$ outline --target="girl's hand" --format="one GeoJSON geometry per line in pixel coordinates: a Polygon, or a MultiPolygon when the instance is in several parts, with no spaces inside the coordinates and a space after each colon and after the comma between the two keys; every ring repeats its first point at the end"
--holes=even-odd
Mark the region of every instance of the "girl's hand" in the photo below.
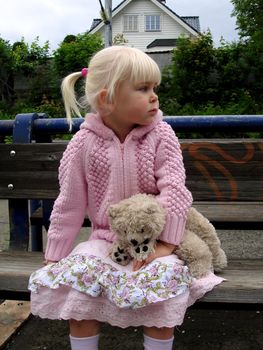
{"type": "Polygon", "coordinates": [[[158,241],[156,246],[155,248],[155,252],[150,254],[146,260],[142,261],[134,260],[133,263],[133,271],[136,271],[140,269],[141,267],[146,265],[150,263],[157,258],[167,256],[172,254],[173,252],[177,247],[177,246],[162,241],[158,241]]]}

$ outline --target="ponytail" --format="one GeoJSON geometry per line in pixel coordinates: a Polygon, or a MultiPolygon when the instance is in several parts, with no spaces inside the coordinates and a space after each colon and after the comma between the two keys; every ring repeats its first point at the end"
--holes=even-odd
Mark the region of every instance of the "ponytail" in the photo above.
{"type": "Polygon", "coordinates": [[[79,107],[81,107],[80,103],[77,101],[75,93],[75,85],[78,79],[82,77],[82,72],[78,72],[70,74],[68,76],[63,79],[61,86],[61,90],[65,108],[66,116],[70,129],[71,132],[72,128],[72,115],[75,115],[79,117],[82,117],[80,111],[79,112],[79,107]]]}

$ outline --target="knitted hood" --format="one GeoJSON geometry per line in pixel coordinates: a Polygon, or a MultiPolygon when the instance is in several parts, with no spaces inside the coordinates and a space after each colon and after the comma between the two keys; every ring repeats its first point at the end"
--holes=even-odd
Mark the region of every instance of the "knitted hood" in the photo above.
{"type": "MultiPolygon", "coordinates": [[[[115,135],[113,131],[104,124],[100,115],[98,114],[88,113],[85,118],[85,121],[81,124],[80,129],[85,129],[89,130],[93,132],[102,138],[112,140],[115,135]]],[[[152,123],[146,126],[139,126],[135,128],[131,131],[131,134],[136,138],[140,138],[142,137],[150,131],[162,120],[163,116],[162,112],[159,109],[152,123]]]]}

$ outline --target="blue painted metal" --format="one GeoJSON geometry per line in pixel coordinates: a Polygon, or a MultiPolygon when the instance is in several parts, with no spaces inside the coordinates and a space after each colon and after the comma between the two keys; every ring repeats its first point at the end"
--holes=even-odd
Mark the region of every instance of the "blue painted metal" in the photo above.
{"type": "MultiPolygon", "coordinates": [[[[30,203],[30,211],[31,215],[40,207],[42,207],[43,211],[43,226],[42,224],[36,225],[31,225],[31,247],[32,251],[43,251],[43,246],[42,227],[44,226],[46,230],[48,230],[49,222],[49,218],[51,214],[51,209],[48,211],[46,208],[53,208],[54,201],[52,201],[52,207],[50,204],[50,200],[42,200],[42,201],[35,199],[37,200],[31,200],[30,203]]],[[[46,133],[45,134],[35,133],[34,138],[35,136],[35,141],[39,143],[50,143],[52,142],[52,138],[50,134],[46,133]]],[[[39,113],[38,115],[39,119],[34,119],[34,123],[38,120],[44,119],[48,119],[47,115],[43,113],[39,113]]]]}
{"type": "Polygon", "coordinates": [[[43,202],[43,225],[47,231],[49,231],[48,230],[50,223],[50,216],[53,208],[54,202],[54,200],[46,200],[44,201],[43,202]]]}
{"type": "Polygon", "coordinates": [[[0,120],[0,135],[7,136],[8,136],[12,135],[13,131],[14,120],[0,120]]]}
{"type": "Polygon", "coordinates": [[[36,113],[28,113],[26,114],[19,114],[16,116],[13,128],[13,143],[29,143],[32,141],[33,129],[33,124],[34,120],[38,118],[38,114],[36,113]]]}
{"type": "MultiPolygon", "coordinates": [[[[263,115],[210,115],[206,116],[165,116],[164,120],[172,126],[174,130],[181,131],[211,130],[212,131],[222,130],[231,132],[236,131],[256,131],[263,130],[263,115]]],[[[65,118],[48,118],[44,115],[37,114],[33,113],[28,115],[35,116],[28,128],[27,133],[34,132],[35,135],[40,135],[65,134],[69,133],[69,127],[65,118]]],[[[13,129],[14,123],[18,124],[18,121],[10,120],[0,120],[0,135],[10,135],[13,129]]],[[[85,120],[82,118],[74,118],[72,134],[79,130],[81,123],[85,120]]],[[[27,118],[25,113],[23,118],[27,118]]]]}
{"type": "Polygon", "coordinates": [[[35,121],[34,123],[34,127],[36,131],[37,134],[43,134],[41,133],[48,134],[46,133],[53,134],[61,134],[74,133],[78,131],[80,127],[81,123],[83,123],[84,119],[85,118],[75,118],[73,119],[72,132],[69,131],[69,125],[66,119],[64,118],[51,118],[49,119],[40,119],[35,121]]]}
{"type": "Polygon", "coordinates": [[[165,117],[165,121],[170,124],[175,131],[198,131],[202,130],[221,131],[227,132],[240,131],[256,131],[263,130],[263,115],[218,115],[214,116],[211,115],[207,116],[181,116],[165,117]]]}
{"type": "MultiPolygon", "coordinates": [[[[42,225],[37,226],[35,225],[31,225],[31,250],[34,251],[42,251],[43,249],[42,229],[42,225]]],[[[31,200],[30,203],[30,213],[34,213],[38,208],[42,206],[42,201],[36,200],[31,200]]]]}
{"type": "Polygon", "coordinates": [[[9,208],[9,212],[10,234],[9,249],[14,250],[28,250],[29,236],[29,225],[28,204],[28,200],[22,199],[10,199],[8,202],[9,208]]]}
{"type": "MultiPolygon", "coordinates": [[[[9,201],[10,225],[10,248],[13,249],[28,248],[29,242],[29,209],[31,213],[36,210],[42,203],[38,200],[34,200],[30,201],[30,210],[28,200],[24,199],[14,199],[9,201]],[[14,224],[18,221],[18,225],[14,224]]],[[[34,134],[34,121],[40,118],[46,118],[46,114],[29,113],[25,114],[19,114],[17,115],[13,124],[13,143],[31,143],[34,138],[37,142],[37,138],[34,134]]],[[[31,234],[32,250],[42,250],[42,227],[37,227],[31,226],[31,234]]],[[[42,141],[50,142],[50,138],[48,134],[44,141],[44,136],[40,137],[42,141]]]]}
{"type": "MultiPolygon", "coordinates": [[[[28,249],[29,243],[29,215],[28,200],[24,199],[13,199],[9,201],[10,230],[10,241],[9,245],[10,249],[28,249]]],[[[13,143],[30,143],[32,139],[33,122],[38,116],[36,112],[31,114],[18,114],[15,119],[13,126],[13,143]]]]}
{"type": "MultiPolygon", "coordinates": [[[[163,119],[172,126],[174,130],[181,131],[209,130],[222,130],[231,132],[236,131],[254,131],[263,130],[263,115],[227,115],[223,116],[220,115],[216,116],[168,116],[163,119]]],[[[69,128],[65,118],[55,118],[53,119],[38,119],[34,122],[34,126],[36,133],[64,134],[69,132],[69,128]]],[[[80,125],[85,120],[82,118],[74,118],[73,133],[79,130],[80,125]]]]}

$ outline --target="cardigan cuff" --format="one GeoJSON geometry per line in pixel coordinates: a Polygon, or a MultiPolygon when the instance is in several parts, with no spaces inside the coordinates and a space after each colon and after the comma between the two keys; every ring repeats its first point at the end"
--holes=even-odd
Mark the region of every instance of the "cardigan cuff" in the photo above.
{"type": "Polygon", "coordinates": [[[95,229],[91,234],[89,240],[105,240],[111,243],[116,240],[116,234],[113,232],[107,229],[95,229]]]}
{"type": "Polygon", "coordinates": [[[179,245],[181,243],[183,235],[185,230],[186,218],[175,216],[173,216],[167,215],[166,220],[166,224],[164,229],[160,236],[159,235],[158,239],[167,243],[175,245],[179,245]]]}
{"type": "Polygon", "coordinates": [[[45,259],[48,260],[54,261],[58,261],[65,257],[70,253],[72,249],[72,245],[71,241],[65,240],[63,240],[63,242],[60,240],[52,239],[48,239],[46,248],[45,253],[45,259]]]}

